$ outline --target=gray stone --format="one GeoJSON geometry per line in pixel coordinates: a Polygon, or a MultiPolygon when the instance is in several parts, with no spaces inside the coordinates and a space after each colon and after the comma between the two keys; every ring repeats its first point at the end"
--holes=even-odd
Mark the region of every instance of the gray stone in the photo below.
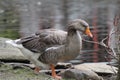
{"type": "Polygon", "coordinates": [[[4,42],[7,40],[11,40],[9,39],[0,37],[0,60],[26,60],[26,59],[19,49],[12,46],[13,45],[7,44],[4,42]]]}
{"type": "Polygon", "coordinates": [[[97,73],[104,73],[113,74],[117,73],[117,68],[113,66],[107,65],[107,63],[85,63],[83,64],[75,65],[74,67],[77,69],[82,69],[80,68],[84,69],[88,69],[93,71],[97,73]]]}
{"type": "Polygon", "coordinates": [[[62,72],[61,71],[61,76],[66,79],[75,80],[101,80],[103,79],[94,72],[88,69],[69,69],[67,70],[66,70],[62,72]]]}

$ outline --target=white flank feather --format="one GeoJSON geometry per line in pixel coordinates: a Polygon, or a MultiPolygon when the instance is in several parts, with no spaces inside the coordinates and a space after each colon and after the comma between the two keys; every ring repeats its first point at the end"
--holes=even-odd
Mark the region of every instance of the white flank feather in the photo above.
{"type": "Polygon", "coordinates": [[[44,69],[48,68],[48,66],[37,60],[40,55],[39,53],[34,53],[27,49],[22,46],[22,44],[17,44],[18,40],[19,41],[21,40],[19,39],[15,40],[7,40],[6,43],[9,44],[10,44],[15,47],[19,49],[20,49],[20,50],[26,58],[36,65],[36,66],[40,66],[43,70],[44,69]]]}

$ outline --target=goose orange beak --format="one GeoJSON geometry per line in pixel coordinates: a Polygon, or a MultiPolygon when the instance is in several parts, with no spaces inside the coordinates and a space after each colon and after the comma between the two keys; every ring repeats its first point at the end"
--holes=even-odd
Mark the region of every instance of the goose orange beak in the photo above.
{"type": "Polygon", "coordinates": [[[92,38],[93,36],[88,26],[85,31],[85,34],[92,38]]]}

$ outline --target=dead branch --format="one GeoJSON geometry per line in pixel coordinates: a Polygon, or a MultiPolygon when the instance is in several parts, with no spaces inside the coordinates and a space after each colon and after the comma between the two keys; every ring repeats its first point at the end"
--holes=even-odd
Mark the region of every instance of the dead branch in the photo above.
{"type": "Polygon", "coordinates": [[[110,40],[111,40],[113,34],[114,34],[119,30],[115,30],[115,27],[117,27],[120,21],[120,15],[118,16],[116,15],[114,19],[113,25],[115,26],[110,30],[110,31],[108,35],[109,36],[107,36],[99,42],[91,41],[87,40],[83,38],[83,41],[96,44],[100,45],[104,47],[105,47],[105,49],[109,55],[110,55],[117,60],[119,59],[116,57],[116,53],[112,47],[110,46],[111,42],[110,40]],[[104,43],[105,40],[108,40],[108,44],[104,43]],[[111,55],[111,53],[112,53],[112,54],[111,55]]]}
{"type": "Polygon", "coordinates": [[[104,42],[108,37],[108,36],[103,39],[103,40],[99,42],[91,41],[83,39],[83,41],[96,44],[100,45],[104,47],[105,47],[105,49],[108,53],[110,55],[117,60],[119,59],[114,55],[115,53],[116,54],[114,50],[112,49],[114,48],[111,48],[104,43],[104,42]],[[112,52],[113,54],[110,53],[112,52]]]}

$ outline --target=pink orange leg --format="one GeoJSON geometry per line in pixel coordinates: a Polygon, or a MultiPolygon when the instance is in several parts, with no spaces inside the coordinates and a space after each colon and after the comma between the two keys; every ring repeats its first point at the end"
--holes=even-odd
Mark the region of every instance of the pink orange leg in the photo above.
{"type": "Polygon", "coordinates": [[[53,77],[59,80],[62,78],[56,74],[55,70],[55,66],[52,64],[50,65],[52,72],[52,77],[53,77]]]}
{"type": "Polygon", "coordinates": [[[38,74],[40,70],[40,68],[36,66],[34,70],[35,73],[38,74]]]}

